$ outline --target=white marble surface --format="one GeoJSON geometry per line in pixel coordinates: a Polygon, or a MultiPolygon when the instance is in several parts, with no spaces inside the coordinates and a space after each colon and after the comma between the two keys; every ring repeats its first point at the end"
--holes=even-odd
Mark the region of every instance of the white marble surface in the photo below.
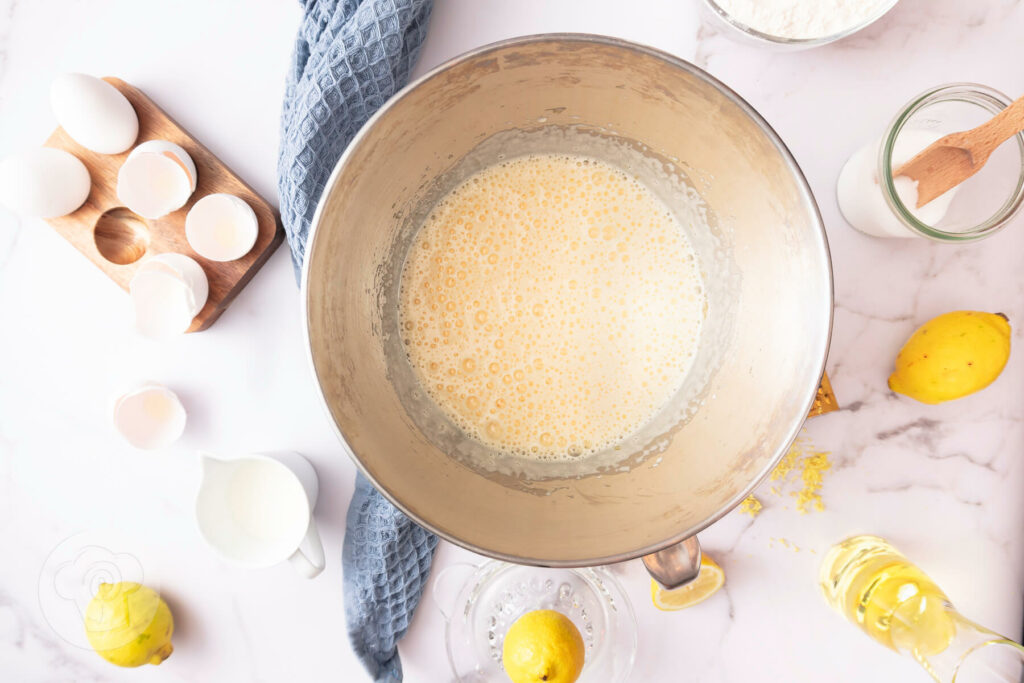
{"type": "MultiPolygon", "coordinates": [[[[18,219],[0,209],[0,662],[1,681],[294,681],[363,680],[348,646],[342,618],[340,547],[354,468],[342,454],[317,403],[300,344],[298,297],[285,248],[279,251],[212,330],[164,345],[149,344],[130,333],[126,296],[42,222],[18,219]],[[312,458],[321,475],[320,527],[330,560],[325,574],[313,581],[300,580],[288,566],[247,572],[225,566],[203,546],[192,521],[198,450],[297,449],[312,458]],[[80,646],[73,602],[61,600],[47,574],[51,551],[94,544],[137,559],[148,582],[165,592],[176,616],[175,655],[160,667],[119,671],[80,646]],[[186,437],[166,453],[137,452],[119,441],[108,426],[107,402],[119,387],[144,377],[163,381],[179,391],[191,411],[186,437]]],[[[833,184],[844,157],[879,130],[903,102],[930,85],[960,80],[984,82],[1017,96],[1023,92],[1024,3],[1008,0],[905,0],[878,25],[842,43],[808,52],[779,55],[736,44],[700,23],[696,0],[517,0],[438,0],[418,73],[473,46],[514,35],[559,30],[607,33],[652,44],[703,65],[749,100],[777,128],[807,173],[827,223],[836,276],[836,319],[829,369],[844,411],[809,422],[808,437],[835,455],[824,489],[827,511],[800,516],[783,500],[766,495],[767,508],[755,521],[734,512],[701,537],[728,574],[726,589],[699,607],[672,614],[653,610],[643,569],[636,562],[614,568],[634,601],[641,628],[635,681],[924,681],[916,667],[875,645],[827,610],[814,583],[821,554],[832,543],[856,531],[888,536],[931,572],[966,614],[1013,637],[1020,637],[1024,578],[1024,356],[1016,350],[1002,379],[980,395],[931,408],[888,394],[884,381],[898,347],[918,322],[957,307],[1005,311],[1013,321],[1024,321],[1024,224],[982,243],[961,247],[868,239],[845,226],[835,205],[833,184]],[[803,549],[798,553],[771,539],[785,538],[803,549]]],[[[0,0],[0,155],[42,141],[54,125],[47,103],[48,82],[62,70],[118,75],[142,88],[264,194],[274,196],[278,112],[299,6],[285,0],[89,0],[0,0]]],[[[408,681],[448,681],[441,616],[425,601],[401,647],[408,681]]],[[[466,552],[444,544],[437,556],[438,567],[467,558],[466,552]]]]}

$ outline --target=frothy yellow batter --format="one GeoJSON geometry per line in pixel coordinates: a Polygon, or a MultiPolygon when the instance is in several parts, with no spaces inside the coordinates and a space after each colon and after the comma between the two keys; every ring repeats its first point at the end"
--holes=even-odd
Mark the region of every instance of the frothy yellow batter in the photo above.
{"type": "Polygon", "coordinates": [[[630,435],[650,419],[679,388],[695,354],[704,312],[703,287],[694,253],[670,210],[634,177],[594,159],[562,155],[532,155],[494,165],[465,180],[436,205],[417,234],[402,273],[399,319],[403,342],[420,381],[434,401],[466,434],[503,451],[539,459],[568,459],[603,450],[630,435]]]}

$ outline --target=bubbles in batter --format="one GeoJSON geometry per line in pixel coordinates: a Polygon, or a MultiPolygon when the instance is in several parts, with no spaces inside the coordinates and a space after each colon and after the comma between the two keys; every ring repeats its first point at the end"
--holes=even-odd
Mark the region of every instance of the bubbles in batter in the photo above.
{"type": "Polygon", "coordinates": [[[698,263],[682,229],[667,207],[636,179],[598,160],[566,155],[533,155],[502,162],[471,176],[436,205],[417,234],[402,272],[399,317],[402,340],[421,384],[440,408],[467,434],[499,450],[538,459],[572,459],[611,447],[643,426],[680,387],[696,353],[705,303],[698,263]]]}

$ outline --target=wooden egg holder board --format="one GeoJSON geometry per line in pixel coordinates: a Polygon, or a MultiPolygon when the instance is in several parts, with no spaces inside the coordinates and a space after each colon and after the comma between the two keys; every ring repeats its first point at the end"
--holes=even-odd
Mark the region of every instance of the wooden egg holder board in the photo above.
{"type": "Polygon", "coordinates": [[[71,153],[84,163],[91,177],[92,188],[84,204],[72,214],[45,220],[62,236],[126,291],[133,276],[145,258],[164,253],[181,253],[194,258],[202,267],[209,281],[209,296],[206,304],[193,320],[188,333],[207,329],[223,312],[284,239],[284,235],[277,210],[139,90],[116,78],[106,77],[106,81],[119,90],[134,107],[139,119],[139,135],[135,144],[155,139],[167,140],[183,147],[194,161],[197,171],[197,188],[184,207],[159,219],[141,218],[123,206],[117,197],[116,188],[118,171],[131,150],[115,155],[100,154],[81,147],[59,126],[44,144],[71,153]],[[213,193],[227,193],[240,197],[252,207],[258,219],[258,237],[252,249],[242,258],[227,262],[212,261],[199,256],[188,244],[185,234],[185,218],[188,211],[200,198],[213,193]]]}

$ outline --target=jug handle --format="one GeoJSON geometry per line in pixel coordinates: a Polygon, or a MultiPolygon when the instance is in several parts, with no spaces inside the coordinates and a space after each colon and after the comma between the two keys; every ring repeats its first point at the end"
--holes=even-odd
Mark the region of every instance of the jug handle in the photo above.
{"type": "Polygon", "coordinates": [[[322,572],[325,566],[325,556],[323,546],[314,520],[311,516],[306,533],[297,550],[290,556],[289,561],[299,574],[307,578],[314,578],[322,572]]]}
{"type": "Polygon", "coordinates": [[[676,544],[654,553],[643,556],[642,560],[648,572],[655,581],[665,589],[672,589],[677,588],[688,583],[697,577],[700,571],[701,561],[701,549],[697,536],[692,536],[676,544]]]}

